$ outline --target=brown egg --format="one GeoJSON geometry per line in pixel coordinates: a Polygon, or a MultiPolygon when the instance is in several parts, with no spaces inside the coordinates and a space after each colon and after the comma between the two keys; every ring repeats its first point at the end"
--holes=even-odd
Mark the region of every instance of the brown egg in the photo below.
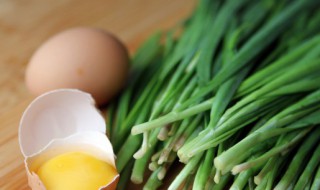
{"type": "Polygon", "coordinates": [[[127,51],[124,45],[114,36],[109,33],[99,29],[89,28],[74,28],[60,33],[52,37],[39,48],[32,57],[26,71],[26,84],[28,88],[33,94],[38,95],[51,90],[62,88],[75,88],[91,93],[99,105],[104,104],[119,92],[124,85],[127,77],[129,60],[127,51]]]}

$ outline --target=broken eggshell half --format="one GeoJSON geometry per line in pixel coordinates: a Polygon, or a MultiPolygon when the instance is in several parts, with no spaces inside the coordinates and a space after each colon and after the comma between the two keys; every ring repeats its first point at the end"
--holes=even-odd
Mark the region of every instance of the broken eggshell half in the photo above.
{"type": "MultiPolygon", "coordinates": [[[[25,159],[24,161],[27,172],[29,186],[34,190],[44,190],[46,189],[37,174],[33,171],[38,168],[44,163],[50,159],[62,154],[69,152],[82,152],[88,154],[109,164],[115,168],[115,158],[112,146],[106,135],[106,126],[105,121],[99,111],[95,106],[95,102],[90,94],[74,89],[61,89],[48,92],[38,97],[28,106],[23,115],[20,122],[19,133],[19,140],[21,151],[25,159]]],[[[99,188],[103,190],[115,190],[119,176],[117,174],[111,182],[99,188]]]]}

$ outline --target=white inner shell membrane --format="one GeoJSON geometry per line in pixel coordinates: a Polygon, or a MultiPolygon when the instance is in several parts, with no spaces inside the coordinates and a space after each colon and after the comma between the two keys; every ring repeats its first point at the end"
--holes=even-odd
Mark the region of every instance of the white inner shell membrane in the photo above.
{"type": "Polygon", "coordinates": [[[28,157],[36,154],[42,151],[49,143],[55,139],[62,139],[80,132],[91,131],[99,132],[105,135],[106,129],[106,125],[102,116],[98,110],[94,105],[94,101],[91,95],[78,90],[70,89],[62,89],[49,92],[42,95],[35,99],[29,106],[24,113],[20,122],[19,137],[21,149],[25,157],[28,157]]]}

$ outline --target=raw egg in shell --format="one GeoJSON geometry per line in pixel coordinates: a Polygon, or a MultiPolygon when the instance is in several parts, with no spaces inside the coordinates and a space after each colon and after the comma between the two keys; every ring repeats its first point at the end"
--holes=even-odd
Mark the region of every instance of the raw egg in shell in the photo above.
{"type": "Polygon", "coordinates": [[[20,148],[25,158],[25,164],[29,185],[34,190],[49,190],[53,189],[66,190],[74,189],[81,190],[94,190],[98,189],[105,190],[115,190],[119,176],[116,169],[115,162],[115,158],[112,146],[106,135],[106,125],[104,120],[98,109],[96,109],[94,101],[90,94],[78,90],[70,89],[62,89],[48,92],[35,99],[28,107],[24,113],[20,122],[19,133],[20,148]]]}
{"type": "Polygon", "coordinates": [[[98,105],[102,105],[106,103],[120,91],[126,83],[129,67],[129,57],[126,48],[120,40],[112,34],[101,29],[81,27],[66,30],[55,35],[50,38],[40,46],[31,58],[26,70],[25,77],[26,85],[30,92],[35,95],[39,95],[52,90],[63,88],[72,88],[81,90],[92,94],[98,105]]]}

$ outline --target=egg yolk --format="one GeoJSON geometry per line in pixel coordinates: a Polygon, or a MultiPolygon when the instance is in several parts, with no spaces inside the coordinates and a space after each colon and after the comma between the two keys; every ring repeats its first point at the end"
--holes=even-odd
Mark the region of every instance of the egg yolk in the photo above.
{"type": "Polygon", "coordinates": [[[116,168],[103,161],[86,154],[78,152],[72,152],[70,153],[63,154],[49,160],[42,165],[36,172],[42,181],[47,190],[96,190],[112,181],[117,174],[116,168]]]}

